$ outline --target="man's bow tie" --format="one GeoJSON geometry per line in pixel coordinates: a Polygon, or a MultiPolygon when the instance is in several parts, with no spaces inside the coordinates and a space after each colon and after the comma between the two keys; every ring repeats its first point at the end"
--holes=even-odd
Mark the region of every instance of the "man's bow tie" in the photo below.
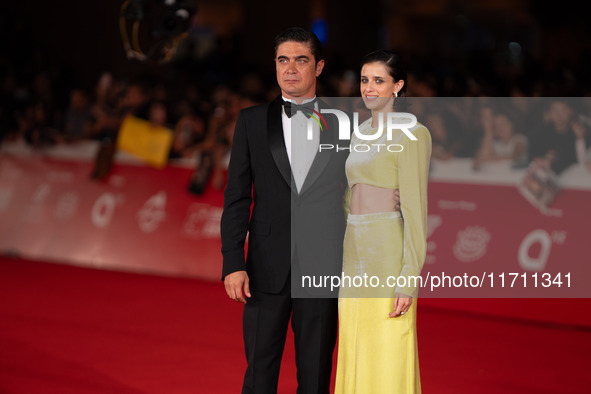
{"type": "Polygon", "coordinates": [[[314,108],[314,104],[316,100],[315,99],[311,101],[300,105],[292,102],[283,100],[283,104],[286,115],[290,118],[300,110],[308,119],[313,114],[314,108]]]}

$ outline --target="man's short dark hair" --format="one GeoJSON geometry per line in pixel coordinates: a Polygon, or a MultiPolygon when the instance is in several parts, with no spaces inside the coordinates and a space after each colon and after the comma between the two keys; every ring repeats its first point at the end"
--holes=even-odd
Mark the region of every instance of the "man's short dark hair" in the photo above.
{"type": "Polygon", "coordinates": [[[310,48],[311,52],[315,59],[316,64],[317,62],[322,59],[321,48],[321,43],[317,36],[312,32],[311,32],[299,27],[293,27],[289,28],[278,35],[274,40],[274,52],[277,57],[277,50],[279,46],[283,43],[288,42],[295,42],[308,44],[310,48]]]}

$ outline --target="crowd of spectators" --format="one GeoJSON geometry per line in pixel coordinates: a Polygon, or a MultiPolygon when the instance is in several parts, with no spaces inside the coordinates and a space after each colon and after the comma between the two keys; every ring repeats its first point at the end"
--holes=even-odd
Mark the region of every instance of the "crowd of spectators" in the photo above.
{"type": "MultiPolygon", "coordinates": [[[[473,169],[478,170],[489,163],[505,161],[510,163],[513,169],[525,168],[533,161],[559,175],[572,165],[579,164],[587,167],[591,172],[591,102],[585,98],[569,97],[542,98],[538,97],[519,97],[499,98],[482,97],[459,99],[449,98],[427,101],[428,107],[420,117],[431,132],[433,144],[432,158],[444,161],[453,158],[470,158],[473,162],[473,169]]],[[[424,111],[419,104],[419,110],[424,111]]]]}
{"type": "MultiPolygon", "coordinates": [[[[230,81],[218,81],[213,86],[181,81],[172,83],[165,72],[135,79],[124,78],[115,72],[106,72],[96,76],[96,86],[90,91],[79,86],[69,76],[67,69],[55,62],[43,51],[33,52],[33,56],[23,57],[20,48],[5,48],[0,55],[0,143],[21,140],[38,150],[56,144],[68,144],[83,139],[93,139],[101,142],[102,151],[97,153],[97,164],[93,177],[101,179],[108,171],[121,121],[129,115],[145,119],[155,126],[163,126],[172,130],[174,136],[168,159],[197,158],[199,165],[194,174],[193,191],[200,194],[209,179],[216,188],[224,188],[224,172],[227,165],[237,113],[243,108],[273,99],[280,93],[273,80],[251,71],[242,74],[230,81]]],[[[457,96],[480,97],[469,101],[453,100],[440,110],[420,114],[420,105],[416,105],[417,117],[430,129],[433,140],[433,159],[446,160],[456,157],[472,158],[475,171],[492,161],[510,160],[515,168],[523,168],[533,161],[541,162],[558,175],[574,163],[584,164],[591,172],[591,134],[591,107],[588,100],[557,99],[550,101],[537,101],[531,97],[561,95],[565,90],[543,90],[543,81],[530,81],[526,84],[516,84],[508,91],[510,96],[501,103],[487,98],[498,96],[500,91],[470,75],[459,81],[457,76],[442,79],[434,72],[425,71],[426,60],[408,55],[410,70],[408,81],[408,96],[444,96],[452,92],[457,96]]],[[[358,72],[353,69],[332,70],[328,68],[319,81],[319,95],[351,98],[358,95],[358,72]]],[[[583,88],[566,91],[571,95],[584,96],[587,92],[583,88]]]]}
{"type": "Polygon", "coordinates": [[[173,140],[169,155],[170,160],[185,158],[197,158],[202,165],[209,167],[207,173],[200,176],[214,176],[214,185],[219,188],[223,187],[223,173],[224,161],[230,148],[235,120],[240,109],[257,103],[250,94],[241,92],[224,85],[218,86],[206,96],[192,86],[186,86],[182,94],[175,94],[174,99],[161,84],[150,86],[144,83],[130,82],[118,78],[107,71],[99,76],[95,89],[92,93],[76,87],[70,90],[66,104],[61,107],[56,101],[56,97],[51,90],[51,82],[46,74],[40,73],[30,83],[23,86],[14,86],[12,75],[4,75],[2,100],[0,106],[0,138],[4,143],[23,140],[33,148],[41,150],[56,144],[70,144],[83,139],[99,140],[102,152],[97,152],[97,165],[93,177],[101,179],[108,171],[118,133],[123,120],[128,115],[147,120],[153,127],[166,127],[173,131],[173,140]]]}
{"type": "MultiPolygon", "coordinates": [[[[11,75],[4,75],[2,100],[0,106],[0,138],[5,141],[23,140],[37,150],[56,144],[68,144],[83,139],[93,139],[101,142],[102,149],[111,148],[110,153],[97,159],[95,178],[101,178],[108,172],[109,166],[99,162],[112,159],[113,148],[122,120],[129,115],[148,120],[153,126],[167,127],[174,133],[168,159],[196,158],[200,165],[194,176],[194,192],[200,194],[210,178],[215,188],[223,188],[235,122],[239,111],[243,108],[271,99],[279,93],[276,88],[266,86],[252,73],[246,79],[251,90],[239,89],[221,84],[205,94],[193,86],[185,86],[182,94],[171,95],[161,84],[149,85],[117,79],[112,73],[106,72],[99,76],[95,89],[92,93],[76,87],[69,91],[67,104],[61,108],[57,103],[47,74],[39,73],[25,86],[15,86],[11,75]]],[[[415,100],[413,110],[431,132],[433,141],[433,158],[443,160],[454,158],[472,158],[475,171],[493,161],[511,161],[513,168],[525,168],[533,159],[543,162],[558,175],[576,162],[585,165],[591,171],[590,133],[591,123],[589,101],[582,98],[557,98],[551,99],[516,97],[504,99],[482,97],[466,100],[457,99],[439,100],[436,109],[431,108],[422,113],[420,102],[415,100]]],[[[338,90],[350,83],[351,74],[345,74],[340,78],[333,79],[338,90]]]]}

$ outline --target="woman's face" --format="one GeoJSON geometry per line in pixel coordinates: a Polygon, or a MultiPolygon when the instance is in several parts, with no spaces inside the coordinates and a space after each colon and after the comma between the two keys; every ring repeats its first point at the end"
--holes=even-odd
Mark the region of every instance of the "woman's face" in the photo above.
{"type": "Polygon", "coordinates": [[[360,93],[367,108],[373,111],[387,111],[393,108],[394,97],[404,84],[403,80],[395,82],[393,78],[388,71],[387,67],[382,62],[375,62],[364,64],[361,71],[360,86],[360,93]]]}

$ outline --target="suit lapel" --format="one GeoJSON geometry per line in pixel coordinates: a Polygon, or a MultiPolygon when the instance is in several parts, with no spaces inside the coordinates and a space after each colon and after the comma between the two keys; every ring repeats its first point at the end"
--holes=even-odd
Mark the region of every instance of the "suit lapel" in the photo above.
{"type": "MultiPolygon", "coordinates": [[[[324,170],[331,158],[333,153],[336,149],[336,145],[333,149],[325,150],[317,152],[300,192],[301,195],[306,192],[317,179],[324,170]]],[[[327,122],[328,126],[326,130],[320,131],[320,144],[334,144],[336,132],[338,132],[338,125],[333,122],[327,122]]],[[[318,109],[329,107],[322,100],[318,100],[318,109]]]]}
{"type": "Polygon", "coordinates": [[[276,165],[287,184],[291,187],[292,183],[292,173],[285,145],[282,121],[281,96],[270,103],[268,107],[267,118],[267,126],[268,140],[272,155],[276,165]]]}

